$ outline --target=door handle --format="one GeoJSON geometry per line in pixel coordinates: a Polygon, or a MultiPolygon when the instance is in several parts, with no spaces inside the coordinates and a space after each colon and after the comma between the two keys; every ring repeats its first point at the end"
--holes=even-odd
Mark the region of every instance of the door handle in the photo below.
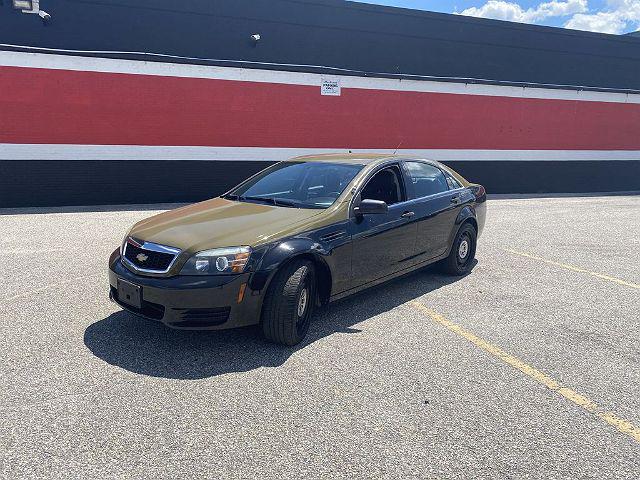
{"type": "Polygon", "coordinates": [[[411,211],[405,211],[401,216],[401,218],[410,218],[414,216],[415,214],[415,212],[411,211]]]}
{"type": "Polygon", "coordinates": [[[456,204],[460,203],[461,199],[461,197],[459,196],[455,196],[451,198],[451,203],[456,204]]]}

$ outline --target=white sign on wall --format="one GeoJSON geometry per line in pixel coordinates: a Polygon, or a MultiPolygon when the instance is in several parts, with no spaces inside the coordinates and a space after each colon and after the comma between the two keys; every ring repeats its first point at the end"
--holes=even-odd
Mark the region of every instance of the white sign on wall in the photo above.
{"type": "Polygon", "coordinates": [[[341,96],[341,91],[340,81],[338,78],[322,77],[321,94],[324,96],[341,96]]]}

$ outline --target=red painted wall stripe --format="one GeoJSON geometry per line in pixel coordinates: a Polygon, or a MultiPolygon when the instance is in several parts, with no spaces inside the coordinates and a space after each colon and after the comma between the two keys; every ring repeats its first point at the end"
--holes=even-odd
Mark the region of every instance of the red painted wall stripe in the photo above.
{"type": "Polygon", "coordinates": [[[357,89],[343,89],[341,97],[320,96],[320,87],[232,81],[7,67],[0,67],[0,143],[98,144],[115,145],[240,146],[317,148],[395,148],[401,143],[402,149],[479,149],[640,150],[640,104],[552,100],[357,89]]]}

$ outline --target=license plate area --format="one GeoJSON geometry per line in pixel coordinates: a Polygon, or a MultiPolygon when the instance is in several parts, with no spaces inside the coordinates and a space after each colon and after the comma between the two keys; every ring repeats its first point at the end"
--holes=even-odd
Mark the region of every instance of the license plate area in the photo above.
{"type": "Polygon", "coordinates": [[[118,300],[123,303],[129,305],[138,309],[142,309],[142,291],[141,287],[120,279],[118,279],[117,284],[118,300]]]}

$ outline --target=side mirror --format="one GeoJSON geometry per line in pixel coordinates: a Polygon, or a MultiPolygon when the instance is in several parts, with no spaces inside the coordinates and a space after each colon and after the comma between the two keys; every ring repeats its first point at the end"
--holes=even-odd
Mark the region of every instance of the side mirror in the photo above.
{"type": "Polygon", "coordinates": [[[386,202],[377,200],[366,199],[362,200],[358,206],[354,208],[354,212],[356,216],[360,216],[372,214],[384,214],[388,213],[388,206],[386,202]]]}

